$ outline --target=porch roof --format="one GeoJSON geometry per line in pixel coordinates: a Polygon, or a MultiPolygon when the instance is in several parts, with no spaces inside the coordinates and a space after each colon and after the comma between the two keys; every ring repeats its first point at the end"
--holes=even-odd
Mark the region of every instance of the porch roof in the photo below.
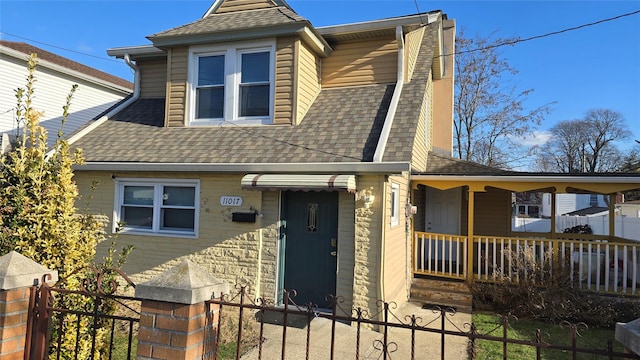
{"type": "Polygon", "coordinates": [[[411,181],[413,188],[423,185],[443,190],[464,186],[468,186],[470,191],[482,192],[490,187],[519,192],[539,190],[552,193],[591,193],[612,194],[625,191],[640,189],[640,173],[541,173],[509,171],[434,153],[430,153],[428,158],[427,169],[424,173],[412,174],[411,181]]]}
{"type": "Polygon", "coordinates": [[[613,194],[620,192],[640,189],[640,174],[611,173],[591,174],[568,174],[546,173],[511,173],[507,175],[481,175],[417,174],[411,176],[411,182],[414,189],[419,185],[424,185],[443,190],[466,186],[471,190],[477,192],[483,192],[489,187],[497,188],[517,192],[540,190],[553,193],[590,193],[613,194]]]}

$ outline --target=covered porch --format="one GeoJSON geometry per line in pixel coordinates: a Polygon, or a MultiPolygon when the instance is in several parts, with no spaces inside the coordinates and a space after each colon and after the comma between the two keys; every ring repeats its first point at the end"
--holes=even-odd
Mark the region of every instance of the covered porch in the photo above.
{"type": "Polygon", "coordinates": [[[622,192],[640,189],[640,175],[630,174],[585,175],[581,174],[533,174],[506,172],[492,175],[458,175],[424,174],[412,176],[412,204],[418,207],[418,213],[414,216],[412,268],[414,276],[426,276],[450,279],[462,279],[468,282],[505,280],[513,282],[521,281],[538,268],[549,278],[537,278],[539,282],[552,281],[552,273],[568,276],[573,284],[585,290],[605,293],[638,296],[640,284],[640,226],[640,215],[637,219],[625,218],[616,209],[616,196],[622,192]],[[600,198],[606,207],[600,207],[597,216],[586,216],[559,214],[558,194],[591,194],[592,200],[600,198]],[[545,194],[547,216],[536,213],[534,217],[519,218],[514,194],[533,193],[545,194]],[[592,233],[567,232],[587,227],[592,233]],[[521,223],[532,224],[527,229],[521,223]]]}

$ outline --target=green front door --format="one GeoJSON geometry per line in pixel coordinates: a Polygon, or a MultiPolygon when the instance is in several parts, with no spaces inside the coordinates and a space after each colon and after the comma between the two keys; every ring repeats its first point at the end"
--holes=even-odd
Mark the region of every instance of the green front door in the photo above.
{"type": "Polygon", "coordinates": [[[283,192],[283,223],[286,224],[283,229],[283,234],[284,268],[284,288],[289,291],[294,290],[298,293],[292,300],[299,305],[306,304],[310,302],[321,308],[329,308],[330,302],[326,300],[327,294],[335,295],[336,290],[338,196],[336,192],[289,192],[283,192]]]}

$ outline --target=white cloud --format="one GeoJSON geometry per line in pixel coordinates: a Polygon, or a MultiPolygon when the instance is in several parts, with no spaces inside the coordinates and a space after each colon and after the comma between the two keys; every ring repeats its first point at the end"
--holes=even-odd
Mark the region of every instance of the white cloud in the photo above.
{"type": "Polygon", "coordinates": [[[533,146],[537,145],[540,146],[546,143],[552,138],[552,134],[548,131],[535,131],[534,133],[526,137],[520,138],[515,140],[520,144],[526,146],[533,146]]]}

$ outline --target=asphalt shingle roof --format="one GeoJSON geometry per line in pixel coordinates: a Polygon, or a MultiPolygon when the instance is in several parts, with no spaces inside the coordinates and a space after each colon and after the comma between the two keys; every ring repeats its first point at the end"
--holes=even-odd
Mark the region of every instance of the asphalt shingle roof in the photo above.
{"type": "Polygon", "coordinates": [[[518,172],[510,171],[492,167],[473,162],[467,161],[431,152],[428,154],[427,165],[427,170],[422,174],[447,175],[501,175],[524,174],[518,172]]]}
{"type": "Polygon", "coordinates": [[[390,85],[374,85],[359,87],[328,89],[322,91],[300,125],[295,126],[283,125],[242,127],[236,126],[163,128],[164,99],[141,99],[74,143],[73,147],[82,148],[87,162],[232,163],[294,163],[317,162],[368,162],[372,160],[394,86],[390,85]]]}
{"type": "Polygon", "coordinates": [[[300,22],[309,22],[286,7],[275,7],[250,11],[213,14],[191,23],[174,28],[151,35],[148,38],[152,41],[163,38],[230,32],[255,28],[261,28],[300,22]]]}

